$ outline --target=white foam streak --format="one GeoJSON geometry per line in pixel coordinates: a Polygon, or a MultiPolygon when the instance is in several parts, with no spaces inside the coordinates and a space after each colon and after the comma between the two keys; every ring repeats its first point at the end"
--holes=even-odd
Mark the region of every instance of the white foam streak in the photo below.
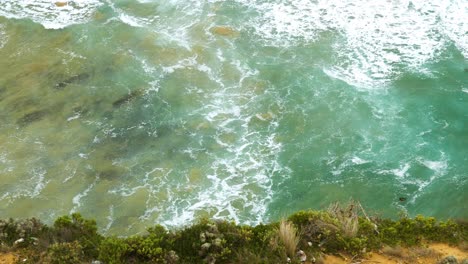
{"type": "Polygon", "coordinates": [[[379,173],[389,173],[394,175],[398,177],[399,178],[404,178],[409,175],[407,173],[410,168],[411,167],[409,163],[404,163],[404,164],[399,167],[399,168],[388,170],[380,170],[379,173]]]}
{"type": "Polygon", "coordinates": [[[74,196],[72,200],[74,207],[70,210],[70,214],[71,213],[77,212],[77,211],[81,205],[81,200],[89,194],[89,193],[94,187],[99,179],[99,177],[96,177],[96,178],[93,183],[92,183],[83,191],[74,196]]]}
{"type": "Polygon", "coordinates": [[[401,164],[399,168],[387,170],[380,170],[376,171],[376,173],[396,176],[398,181],[402,186],[406,185],[415,186],[418,190],[411,192],[411,197],[408,202],[413,203],[422,195],[427,187],[431,185],[434,181],[443,176],[447,173],[449,165],[447,160],[445,156],[445,153],[441,152],[441,156],[439,160],[431,160],[420,157],[416,157],[413,162],[405,162],[401,164]],[[413,166],[417,166],[418,164],[422,165],[432,171],[429,177],[425,178],[419,178],[418,175],[411,175],[409,171],[413,166]]]}
{"type": "Polygon", "coordinates": [[[40,168],[35,168],[29,171],[27,179],[21,181],[19,188],[14,189],[4,194],[0,197],[0,201],[5,200],[9,203],[20,197],[26,197],[35,198],[39,196],[50,181],[51,180],[46,180],[46,176],[47,172],[45,169],[38,167],[40,168]]]}
{"type": "Polygon", "coordinates": [[[440,5],[439,11],[440,9],[439,15],[442,25],[442,29],[445,35],[449,37],[455,44],[462,53],[465,58],[468,58],[468,21],[467,17],[468,11],[468,1],[462,0],[454,0],[450,1],[442,1],[438,4],[440,5]]]}
{"type": "Polygon", "coordinates": [[[104,233],[108,231],[114,222],[114,207],[112,204],[109,208],[109,214],[107,218],[108,222],[106,226],[103,231],[104,231],[104,233]]]}
{"type": "Polygon", "coordinates": [[[52,29],[59,29],[70,25],[84,23],[90,20],[94,12],[102,3],[98,0],[91,0],[69,1],[67,5],[61,6],[54,4],[58,1],[52,0],[2,0],[0,7],[0,16],[19,19],[28,18],[34,21],[34,22],[42,24],[45,28],[52,29]]]}
{"type": "Polygon", "coordinates": [[[45,180],[46,170],[40,168],[38,169],[33,169],[33,172],[32,170],[33,177],[31,179],[31,183],[32,181],[35,185],[31,193],[30,192],[30,197],[32,197],[33,198],[38,196],[42,191],[45,187],[49,181],[47,181],[45,180]]]}
{"type": "Polygon", "coordinates": [[[445,173],[448,167],[447,161],[445,160],[435,161],[420,159],[418,161],[423,165],[433,171],[436,175],[440,175],[445,173]]]}
{"type": "Polygon", "coordinates": [[[0,25],[0,49],[1,49],[5,46],[8,41],[9,38],[8,37],[5,31],[4,32],[5,26],[1,24],[0,25]]]}

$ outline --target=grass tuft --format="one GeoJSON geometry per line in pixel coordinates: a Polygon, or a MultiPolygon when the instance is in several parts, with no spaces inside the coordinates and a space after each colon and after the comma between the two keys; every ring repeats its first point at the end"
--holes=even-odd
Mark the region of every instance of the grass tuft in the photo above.
{"type": "Polygon", "coordinates": [[[338,221],[339,227],[344,235],[348,237],[355,237],[358,232],[359,226],[359,214],[358,216],[359,209],[358,204],[354,200],[350,200],[348,204],[344,206],[337,202],[331,204],[327,210],[330,215],[338,221]]]}
{"type": "Polygon", "coordinates": [[[296,252],[297,246],[300,240],[300,235],[298,231],[292,223],[288,221],[281,221],[280,224],[278,232],[278,233],[280,240],[283,244],[286,250],[287,255],[292,258],[293,257],[294,257],[296,252]]]}

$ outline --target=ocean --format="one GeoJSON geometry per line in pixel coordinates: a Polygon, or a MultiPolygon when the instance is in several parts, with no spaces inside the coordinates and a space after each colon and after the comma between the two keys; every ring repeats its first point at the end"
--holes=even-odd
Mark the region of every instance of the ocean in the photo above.
{"type": "Polygon", "coordinates": [[[228,220],[251,225],[281,219],[298,210],[323,209],[335,201],[359,200],[369,214],[384,217],[421,214],[442,218],[468,218],[468,2],[464,0],[412,0],[390,1],[346,0],[80,0],[59,2],[46,0],[0,0],[0,218],[37,217],[49,223],[59,216],[75,212],[96,220],[102,233],[128,235],[140,233],[155,223],[171,228],[187,225],[202,217],[228,220]]]}

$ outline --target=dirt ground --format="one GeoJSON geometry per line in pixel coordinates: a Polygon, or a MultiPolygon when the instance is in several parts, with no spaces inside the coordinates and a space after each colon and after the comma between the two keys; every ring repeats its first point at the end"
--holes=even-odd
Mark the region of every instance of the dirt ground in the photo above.
{"type": "Polygon", "coordinates": [[[10,253],[0,253],[0,264],[10,264],[15,263],[16,257],[14,254],[10,253]]]}
{"type": "Polygon", "coordinates": [[[431,244],[426,247],[410,248],[412,249],[404,248],[385,248],[377,252],[369,253],[365,259],[352,259],[351,257],[341,256],[326,256],[322,259],[324,264],[359,264],[357,263],[366,264],[421,264],[436,264],[438,260],[448,256],[455,256],[460,263],[463,259],[468,259],[468,252],[462,250],[456,247],[453,247],[446,244],[439,244],[431,244]]]}

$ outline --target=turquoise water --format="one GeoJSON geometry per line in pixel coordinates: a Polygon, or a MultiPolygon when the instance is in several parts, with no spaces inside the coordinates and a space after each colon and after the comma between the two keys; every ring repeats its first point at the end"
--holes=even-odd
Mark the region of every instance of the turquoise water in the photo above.
{"type": "Polygon", "coordinates": [[[206,216],[251,224],[279,219],[299,209],[324,208],[331,202],[356,198],[373,214],[394,217],[400,212],[459,218],[468,218],[468,5],[467,1],[406,1],[378,3],[371,1],[243,1],[123,1],[85,0],[57,4],[53,1],[0,0],[0,217],[39,217],[45,221],[76,211],[96,219],[102,231],[113,234],[134,234],[157,222],[170,227],[185,225],[199,217],[206,216]]]}

